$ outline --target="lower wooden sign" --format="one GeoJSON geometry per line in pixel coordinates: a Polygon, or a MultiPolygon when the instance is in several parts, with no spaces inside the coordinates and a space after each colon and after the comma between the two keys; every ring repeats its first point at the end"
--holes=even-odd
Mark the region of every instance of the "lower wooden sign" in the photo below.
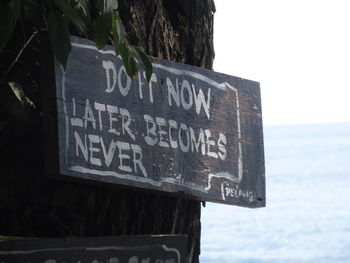
{"type": "Polygon", "coordinates": [[[187,257],[186,252],[187,237],[183,235],[164,235],[160,236],[130,236],[65,239],[52,239],[12,240],[0,242],[0,263],[27,263],[31,262],[44,263],[102,263],[184,263],[187,257]]]}

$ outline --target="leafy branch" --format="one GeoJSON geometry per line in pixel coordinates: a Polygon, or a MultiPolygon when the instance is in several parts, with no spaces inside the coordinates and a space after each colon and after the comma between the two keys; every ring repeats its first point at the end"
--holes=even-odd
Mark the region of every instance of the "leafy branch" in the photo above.
{"type": "MultiPolygon", "coordinates": [[[[96,8],[98,12],[97,18],[93,20],[89,15],[91,8],[88,0],[2,0],[0,4],[0,53],[2,52],[11,38],[17,23],[23,17],[31,22],[37,28],[43,28],[48,31],[49,36],[52,49],[55,56],[61,65],[66,68],[68,56],[71,49],[70,35],[69,30],[71,26],[81,35],[87,35],[87,29],[89,24],[93,24],[93,40],[98,48],[103,48],[106,44],[108,39],[112,39],[116,54],[121,56],[124,65],[129,76],[134,77],[139,70],[137,63],[145,70],[147,80],[149,81],[153,70],[151,62],[147,56],[137,47],[130,44],[127,40],[125,30],[118,11],[118,0],[98,0],[96,8]]],[[[37,29],[28,40],[18,54],[15,60],[11,65],[5,74],[9,72],[24,50],[36,34],[37,29]]]]}
{"type": "Polygon", "coordinates": [[[125,30],[118,11],[118,4],[117,0],[99,0],[99,11],[100,13],[96,20],[93,39],[96,44],[98,48],[103,48],[106,44],[108,39],[111,35],[116,54],[117,55],[121,55],[124,65],[129,76],[134,76],[138,71],[136,64],[137,60],[146,73],[146,78],[148,82],[151,78],[152,70],[152,65],[149,59],[139,48],[128,43],[126,36],[125,30]]]}

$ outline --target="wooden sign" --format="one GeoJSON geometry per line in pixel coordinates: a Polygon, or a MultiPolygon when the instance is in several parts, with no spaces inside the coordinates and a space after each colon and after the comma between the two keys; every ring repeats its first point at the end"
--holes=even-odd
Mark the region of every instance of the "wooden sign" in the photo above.
{"type": "Polygon", "coordinates": [[[187,237],[182,235],[170,235],[168,236],[133,236],[111,237],[88,238],[70,239],[49,239],[27,240],[18,240],[4,241],[0,242],[0,263],[27,263],[31,262],[42,263],[74,263],[78,262],[83,263],[185,263],[187,255],[186,251],[187,237]]]}
{"type": "MultiPolygon", "coordinates": [[[[143,71],[133,78],[128,77],[120,58],[115,56],[111,47],[99,51],[90,41],[74,37],[66,71],[56,64],[55,69],[55,81],[56,91],[54,100],[57,104],[57,112],[59,155],[59,173],[61,177],[70,177],[167,192],[197,199],[253,207],[261,207],[265,205],[265,183],[262,120],[259,83],[187,65],[153,58],[153,74],[148,84],[143,71]]],[[[49,125],[48,132],[53,132],[54,123],[49,125]]],[[[50,114],[48,122],[53,121],[50,114]]],[[[49,159],[54,155],[48,154],[49,159]]]]}

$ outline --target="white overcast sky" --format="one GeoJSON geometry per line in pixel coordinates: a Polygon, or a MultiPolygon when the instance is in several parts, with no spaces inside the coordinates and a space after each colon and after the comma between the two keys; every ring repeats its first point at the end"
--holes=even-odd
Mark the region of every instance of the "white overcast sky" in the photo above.
{"type": "Polygon", "coordinates": [[[214,70],[220,72],[253,80],[260,82],[262,96],[263,120],[265,125],[276,125],[310,123],[341,122],[350,121],[350,1],[345,0],[215,0],[217,10],[214,22],[214,40],[216,56],[214,62],[214,70]]]}

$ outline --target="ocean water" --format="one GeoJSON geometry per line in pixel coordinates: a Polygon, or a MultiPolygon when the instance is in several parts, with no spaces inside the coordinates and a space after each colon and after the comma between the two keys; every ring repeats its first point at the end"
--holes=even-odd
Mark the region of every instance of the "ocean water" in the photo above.
{"type": "Polygon", "coordinates": [[[267,208],[251,209],[225,205],[209,203],[202,210],[202,226],[201,263],[333,263],[350,263],[350,123],[329,124],[294,126],[264,127],[267,193],[267,208]]]}

